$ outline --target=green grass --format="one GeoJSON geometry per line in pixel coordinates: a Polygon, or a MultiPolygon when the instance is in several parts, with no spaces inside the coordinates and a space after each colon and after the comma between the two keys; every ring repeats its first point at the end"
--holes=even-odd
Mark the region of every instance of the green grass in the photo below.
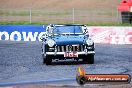
{"type": "Polygon", "coordinates": [[[0,10],[0,16],[28,16],[30,14],[29,11],[4,11],[0,10]]]}
{"type": "MultiPolygon", "coordinates": [[[[39,22],[31,22],[33,23],[28,22],[24,21],[26,22],[22,21],[24,22],[0,22],[0,25],[47,25],[51,23],[39,22]]],[[[121,24],[123,23],[89,23],[85,25],[90,26],[132,26],[132,24],[127,23],[123,24],[125,23],[121,24]]],[[[57,23],[60,24],[74,24],[72,23],[57,23]]],[[[76,24],[80,24],[78,23],[73,23],[76,24]]]]}
{"type": "Polygon", "coordinates": [[[86,25],[91,26],[132,26],[132,24],[126,23],[112,23],[109,24],[105,23],[107,24],[103,23],[99,24],[101,23],[90,23],[86,25]]]}
{"type": "Polygon", "coordinates": [[[0,25],[47,25],[47,23],[41,22],[31,22],[33,23],[28,22],[24,21],[26,22],[22,21],[24,22],[0,22],[0,25]]]}
{"type": "MultiPolygon", "coordinates": [[[[31,12],[32,16],[40,16],[38,15],[45,16],[49,16],[47,15],[54,16],[62,16],[65,15],[63,16],[68,15],[72,13],[68,11],[54,12],[56,11],[51,12],[51,11],[46,12],[42,11],[33,11],[31,12]]],[[[19,11],[10,11],[6,10],[8,11],[0,10],[0,16],[29,16],[30,15],[30,11],[27,10],[23,11],[19,10],[21,11],[17,10],[19,11]]]]}

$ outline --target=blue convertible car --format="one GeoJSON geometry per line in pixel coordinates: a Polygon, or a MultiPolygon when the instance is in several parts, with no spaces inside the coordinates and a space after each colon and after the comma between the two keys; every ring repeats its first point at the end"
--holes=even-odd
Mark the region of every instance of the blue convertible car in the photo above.
{"type": "Polygon", "coordinates": [[[82,59],[84,63],[93,64],[94,62],[94,53],[95,55],[94,48],[94,42],[92,40],[89,36],[88,30],[86,26],[84,25],[48,25],[46,29],[46,34],[41,38],[42,40],[42,51],[43,63],[47,65],[50,65],[53,59],[60,59],[58,60],[67,59],[74,59],[78,61],[80,59],[82,59]]]}

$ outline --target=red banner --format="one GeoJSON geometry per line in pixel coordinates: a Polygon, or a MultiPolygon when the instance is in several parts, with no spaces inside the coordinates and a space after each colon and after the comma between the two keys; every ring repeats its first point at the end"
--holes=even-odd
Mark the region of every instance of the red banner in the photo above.
{"type": "Polygon", "coordinates": [[[91,36],[95,43],[102,43],[117,44],[132,44],[132,27],[109,27],[105,26],[107,27],[103,26],[105,27],[97,26],[90,26],[92,27],[88,27],[90,36],[91,36]]]}

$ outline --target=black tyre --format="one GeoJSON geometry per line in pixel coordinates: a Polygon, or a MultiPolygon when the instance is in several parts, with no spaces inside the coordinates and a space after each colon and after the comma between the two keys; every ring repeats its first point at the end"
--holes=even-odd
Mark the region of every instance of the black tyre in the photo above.
{"type": "Polygon", "coordinates": [[[45,56],[47,57],[43,57],[43,64],[50,65],[51,65],[52,61],[52,57],[50,56],[45,56]]]}
{"type": "Polygon", "coordinates": [[[122,19],[122,23],[132,23],[132,12],[121,12],[122,19]]]}
{"type": "Polygon", "coordinates": [[[82,58],[84,63],[90,64],[94,64],[94,55],[91,54],[86,56],[85,55],[82,57],[84,58],[82,58]]]}
{"type": "Polygon", "coordinates": [[[45,64],[45,62],[46,56],[45,58],[44,54],[42,54],[43,64],[45,64]]]}

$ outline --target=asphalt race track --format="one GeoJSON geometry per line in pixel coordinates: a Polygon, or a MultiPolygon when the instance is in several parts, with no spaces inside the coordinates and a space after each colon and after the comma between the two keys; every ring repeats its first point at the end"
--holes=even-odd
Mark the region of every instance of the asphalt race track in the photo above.
{"type": "Polygon", "coordinates": [[[53,81],[60,80],[60,84],[72,84],[70,85],[76,84],[75,78],[76,72],[77,69],[79,65],[82,65],[88,73],[93,74],[91,73],[98,74],[112,74],[110,73],[119,74],[128,74],[132,75],[132,45],[120,45],[100,44],[96,44],[95,47],[96,48],[95,53],[96,51],[95,60],[95,64],[91,65],[89,64],[85,64],[80,61],[79,62],[71,61],[73,60],[66,62],[68,61],[53,62],[52,65],[47,66],[42,64],[41,51],[41,42],[20,42],[0,41],[0,85],[5,83],[26,82],[37,82],[35,81],[42,82],[47,82],[47,84],[53,81]]]}

